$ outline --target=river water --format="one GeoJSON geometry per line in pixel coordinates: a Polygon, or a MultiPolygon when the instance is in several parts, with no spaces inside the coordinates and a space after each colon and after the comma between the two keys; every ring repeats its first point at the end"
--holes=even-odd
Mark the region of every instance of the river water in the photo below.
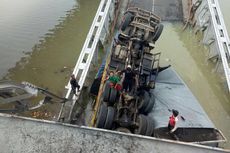
{"type": "Polygon", "coordinates": [[[0,0],[0,46],[1,59],[0,64],[0,77],[4,76],[7,72],[8,69],[14,67],[16,62],[19,61],[21,57],[26,56],[26,53],[32,52],[33,48],[36,44],[41,43],[38,41],[43,39],[41,38],[52,33],[52,31],[49,32],[49,30],[53,29],[55,25],[58,25],[60,21],[66,17],[66,12],[76,7],[76,2],[73,0],[68,1],[66,4],[64,0],[47,0],[49,1],[43,0],[28,1],[18,0],[19,1],[13,0],[0,0]]]}
{"type": "MultiPolygon", "coordinates": [[[[61,0],[35,0],[31,1],[17,0],[0,0],[0,78],[14,80],[18,82],[27,81],[42,87],[46,88],[63,97],[63,90],[74,67],[95,13],[100,0],[71,0],[67,1],[61,0]]],[[[162,51],[162,64],[168,63],[172,64],[175,69],[187,84],[193,93],[197,98],[217,128],[221,129],[228,140],[230,140],[230,96],[223,87],[223,82],[217,74],[213,71],[214,65],[206,60],[207,51],[199,41],[199,35],[194,36],[193,31],[189,29],[182,33],[181,31],[182,25],[177,23],[164,23],[165,27],[161,38],[157,43],[156,51],[162,51]]],[[[230,8],[230,0],[221,0],[220,2],[228,31],[230,31],[230,16],[228,16],[230,8]]],[[[49,113],[54,114],[58,106],[50,105],[44,109],[47,109],[49,113]]],[[[230,148],[230,142],[224,144],[224,148],[230,148]]]]}
{"type": "MultiPolygon", "coordinates": [[[[0,75],[2,79],[13,80],[17,82],[27,81],[41,87],[46,88],[58,95],[63,97],[63,91],[76,62],[96,11],[99,4],[99,0],[71,0],[67,1],[63,0],[36,0],[27,2],[23,0],[0,0],[0,59],[0,75]]],[[[28,113],[26,115],[39,117],[40,118],[46,118],[47,115],[42,115],[43,110],[55,118],[52,114],[56,114],[60,105],[56,104],[52,104],[45,107],[35,115],[28,113]]]]}

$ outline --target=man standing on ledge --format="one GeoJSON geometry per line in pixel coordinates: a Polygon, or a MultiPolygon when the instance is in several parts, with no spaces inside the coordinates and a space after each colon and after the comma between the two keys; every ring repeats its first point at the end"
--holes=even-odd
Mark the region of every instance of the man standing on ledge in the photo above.
{"type": "Polygon", "coordinates": [[[72,88],[71,92],[74,94],[76,95],[74,96],[77,96],[76,92],[76,88],[77,88],[79,93],[80,89],[80,86],[77,81],[74,74],[73,75],[72,73],[70,82],[71,86],[71,90],[72,88]]]}

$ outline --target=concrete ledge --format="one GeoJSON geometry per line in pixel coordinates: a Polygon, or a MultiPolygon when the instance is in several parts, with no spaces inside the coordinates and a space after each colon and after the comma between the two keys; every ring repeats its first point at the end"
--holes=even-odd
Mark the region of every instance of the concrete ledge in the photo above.
{"type": "Polygon", "coordinates": [[[34,119],[13,116],[4,114],[0,114],[0,143],[1,153],[7,153],[11,152],[16,153],[18,152],[23,153],[31,153],[35,152],[50,153],[63,153],[91,152],[120,152],[118,153],[127,152],[137,153],[142,152],[159,152],[164,153],[168,152],[175,153],[194,153],[192,152],[201,153],[205,152],[208,153],[215,153],[228,152],[220,149],[215,149],[199,145],[176,142],[165,140],[161,140],[150,137],[140,136],[105,130],[93,128],[76,126],[67,124],[59,123],[51,121],[46,121],[34,119]]]}

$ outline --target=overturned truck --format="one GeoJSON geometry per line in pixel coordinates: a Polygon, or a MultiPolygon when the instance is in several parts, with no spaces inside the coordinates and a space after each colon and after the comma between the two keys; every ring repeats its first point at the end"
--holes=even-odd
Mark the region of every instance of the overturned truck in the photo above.
{"type": "Polygon", "coordinates": [[[160,18],[151,12],[135,7],[130,7],[124,14],[122,23],[118,34],[115,38],[108,58],[106,68],[104,71],[113,71],[120,81],[115,83],[107,79],[102,79],[101,83],[101,87],[103,87],[103,94],[98,94],[97,102],[100,106],[97,112],[95,126],[99,128],[114,130],[122,132],[131,133],[167,139],[175,139],[171,137],[167,130],[168,119],[171,113],[170,110],[177,109],[182,114],[176,134],[179,141],[191,142],[209,145],[213,146],[217,146],[219,142],[225,141],[224,137],[220,131],[216,129],[196,99],[192,94],[185,84],[170,66],[160,67],[160,53],[156,53],[154,50],[156,41],[158,40],[163,30],[163,25],[160,18]],[[115,88],[119,85],[124,84],[125,77],[127,68],[129,68],[133,77],[129,80],[133,86],[127,90],[125,89],[115,88]]]}

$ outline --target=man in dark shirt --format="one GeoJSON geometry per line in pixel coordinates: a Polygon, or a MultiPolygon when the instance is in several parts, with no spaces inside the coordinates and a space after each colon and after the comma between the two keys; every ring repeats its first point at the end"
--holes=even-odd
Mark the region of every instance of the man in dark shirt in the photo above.
{"type": "Polygon", "coordinates": [[[77,81],[73,73],[71,76],[70,85],[71,83],[71,88],[72,88],[71,92],[76,95],[76,88],[77,88],[79,93],[80,89],[80,86],[77,81]]]}
{"type": "Polygon", "coordinates": [[[128,65],[126,69],[121,72],[125,75],[123,83],[123,90],[126,92],[130,92],[132,90],[133,84],[135,77],[135,73],[132,71],[131,66],[132,65],[128,65]]]}

